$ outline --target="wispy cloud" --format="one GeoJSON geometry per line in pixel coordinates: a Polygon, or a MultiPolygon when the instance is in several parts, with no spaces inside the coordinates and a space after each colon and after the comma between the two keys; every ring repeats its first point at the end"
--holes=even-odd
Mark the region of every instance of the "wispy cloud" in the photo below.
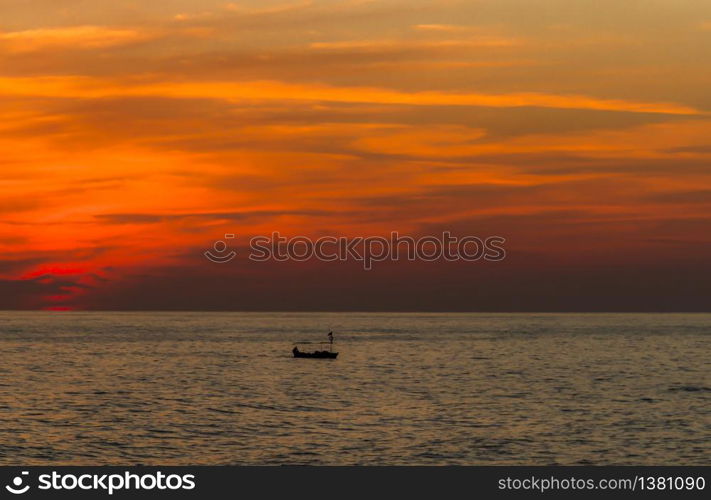
{"type": "Polygon", "coordinates": [[[446,24],[418,24],[412,26],[413,29],[418,30],[424,31],[443,32],[455,32],[470,31],[472,28],[469,26],[454,25],[446,24]]]}
{"type": "Polygon", "coordinates": [[[91,49],[121,46],[136,43],[154,38],[156,34],[134,29],[124,29],[99,26],[74,26],[70,27],[47,28],[8,32],[0,32],[0,50],[4,49],[16,53],[32,52],[50,49],[91,49]]]}
{"type": "Polygon", "coordinates": [[[642,113],[658,113],[674,115],[696,115],[704,113],[692,107],[674,103],[599,98],[582,95],[564,95],[537,93],[490,94],[465,92],[406,92],[381,88],[359,87],[341,87],[273,81],[203,81],[181,82],[157,81],[146,82],[141,79],[118,81],[87,77],[64,77],[16,78],[0,77],[0,96],[34,96],[80,98],[99,98],[123,96],[158,96],[176,98],[222,99],[232,101],[249,100],[324,101],[351,103],[402,104],[416,106],[457,106],[513,108],[522,107],[537,107],[567,109],[582,109],[642,113]]]}
{"type": "Polygon", "coordinates": [[[418,50],[436,48],[465,48],[488,47],[511,47],[523,43],[519,40],[514,38],[486,36],[472,38],[458,39],[432,40],[364,40],[321,42],[313,42],[308,46],[313,49],[339,51],[365,50],[370,51],[395,50],[418,50]]]}

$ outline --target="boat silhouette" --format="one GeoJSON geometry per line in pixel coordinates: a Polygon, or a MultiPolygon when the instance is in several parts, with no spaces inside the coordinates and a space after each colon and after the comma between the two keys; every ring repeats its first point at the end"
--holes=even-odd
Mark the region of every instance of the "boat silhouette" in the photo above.
{"type": "Polygon", "coordinates": [[[305,358],[328,359],[334,359],[338,356],[339,352],[324,351],[320,351],[306,352],[300,351],[296,345],[292,351],[295,358],[305,358]]]}
{"type": "Polygon", "coordinates": [[[336,359],[339,353],[333,351],[333,336],[331,331],[328,335],[329,341],[327,342],[297,342],[292,351],[294,357],[297,358],[326,359],[336,359]],[[316,344],[320,345],[329,344],[329,350],[317,350],[309,352],[299,350],[299,345],[304,345],[306,344],[316,344]]]}

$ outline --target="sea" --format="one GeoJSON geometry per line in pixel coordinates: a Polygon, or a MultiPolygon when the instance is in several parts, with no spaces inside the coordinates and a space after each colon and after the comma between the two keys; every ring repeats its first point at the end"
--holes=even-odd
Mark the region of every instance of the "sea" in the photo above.
{"type": "Polygon", "coordinates": [[[10,465],[518,465],[708,465],[711,460],[711,314],[522,314],[143,312],[0,312],[0,464],[10,465]],[[338,359],[294,359],[291,348],[302,341],[302,350],[327,349],[327,332],[333,331],[338,359]]]}

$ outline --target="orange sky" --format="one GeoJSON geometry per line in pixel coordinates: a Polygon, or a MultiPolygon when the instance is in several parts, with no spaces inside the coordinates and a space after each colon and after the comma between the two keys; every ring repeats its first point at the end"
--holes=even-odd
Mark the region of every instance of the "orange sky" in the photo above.
{"type": "Polygon", "coordinates": [[[700,294],[708,290],[711,237],[711,3],[692,0],[642,2],[486,0],[211,1],[2,0],[0,10],[0,308],[297,308],[447,309],[441,295],[447,281],[474,273],[477,284],[492,287],[492,299],[472,289],[472,279],[452,285],[453,310],[508,310],[535,307],[551,310],[607,309],[637,293],[624,309],[703,310],[700,294]],[[223,234],[386,235],[392,230],[418,235],[439,231],[506,237],[510,260],[496,268],[401,267],[364,275],[340,268],[327,272],[339,284],[343,302],[317,301],[330,284],[310,285],[309,273],[322,272],[311,266],[214,269],[200,254],[223,234]],[[545,292],[535,289],[539,280],[553,282],[545,292]],[[369,300],[368,289],[383,289],[369,300]],[[239,281],[239,291],[223,283],[239,281]]]}

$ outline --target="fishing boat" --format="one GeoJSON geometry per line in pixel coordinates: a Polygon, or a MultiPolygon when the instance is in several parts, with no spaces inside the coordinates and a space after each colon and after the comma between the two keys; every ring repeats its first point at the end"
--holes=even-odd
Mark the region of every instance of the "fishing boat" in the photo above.
{"type": "Polygon", "coordinates": [[[328,337],[328,342],[297,342],[292,351],[294,358],[328,359],[336,359],[339,353],[333,351],[333,337],[332,332],[329,332],[328,337]],[[311,351],[309,352],[300,350],[299,346],[316,344],[322,346],[328,343],[328,350],[323,349],[311,351]]]}
{"type": "Polygon", "coordinates": [[[295,358],[305,358],[328,359],[334,359],[338,357],[338,352],[332,352],[323,350],[321,351],[317,350],[312,352],[304,352],[299,350],[297,345],[292,351],[295,358]]]}

